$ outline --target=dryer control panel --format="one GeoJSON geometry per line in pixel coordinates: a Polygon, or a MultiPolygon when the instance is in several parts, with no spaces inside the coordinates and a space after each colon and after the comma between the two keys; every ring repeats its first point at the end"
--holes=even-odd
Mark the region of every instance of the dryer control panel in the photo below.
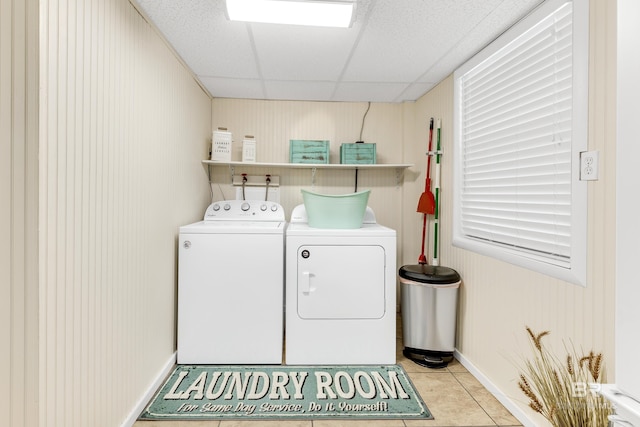
{"type": "Polygon", "coordinates": [[[204,217],[204,221],[215,221],[220,220],[229,221],[233,220],[264,221],[284,221],[285,217],[284,210],[280,204],[271,201],[251,200],[227,200],[214,202],[207,208],[204,217]]]}

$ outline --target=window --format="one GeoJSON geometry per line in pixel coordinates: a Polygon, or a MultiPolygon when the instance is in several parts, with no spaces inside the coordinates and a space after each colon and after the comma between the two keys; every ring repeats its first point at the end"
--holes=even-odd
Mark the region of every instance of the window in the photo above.
{"type": "Polygon", "coordinates": [[[579,180],[579,153],[587,148],[588,0],[548,0],[457,70],[454,74],[454,245],[491,256],[575,283],[584,285],[586,281],[586,183],[579,180]]]}

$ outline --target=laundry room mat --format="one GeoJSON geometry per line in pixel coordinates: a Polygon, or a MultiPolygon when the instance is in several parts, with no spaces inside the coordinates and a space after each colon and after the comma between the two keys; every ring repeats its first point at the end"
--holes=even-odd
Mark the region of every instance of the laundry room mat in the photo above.
{"type": "Polygon", "coordinates": [[[140,419],[157,420],[281,419],[417,419],[433,419],[430,412],[401,366],[396,365],[372,366],[231,366],[206,365],[177,365],[140,416],[140,419]]]}

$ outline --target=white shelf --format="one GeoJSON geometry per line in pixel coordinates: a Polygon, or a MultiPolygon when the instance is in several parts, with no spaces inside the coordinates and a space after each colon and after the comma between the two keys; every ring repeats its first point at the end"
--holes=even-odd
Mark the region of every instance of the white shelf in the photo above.
{"type": "Polygon", "coordinates": [[[219,161],[203,160],[202,163],[210,166],[228,166],[233,167],[237,166],[250,167],[266,167],[290,169],[345,169],[349,170],[358,169],[405,169],[415,166],[412,164],[315,164],[293,163],[266,163],[258,162],[224,161],[219,161]]]}
{"type": "Polygon", "coordinates": [[[207,166],[209,173],[209,180],[211,183],[210,166],[228,166],[230,173],[232,182],[236,167],[261,168],[301,169],[306,169],[311,171],[311,184],[315,185],[315,176],[318,169],[339,170],[353,170],[357,171],[366,169],[370,170],[381,169],[395,169],[396,173],[396,186],[402,185],[404,170],[415,165],[412,164],[315,164],[293,163],[268,163],[252,162],[230,161],[219,161],[203,160],[202,163],[207,166]]]}

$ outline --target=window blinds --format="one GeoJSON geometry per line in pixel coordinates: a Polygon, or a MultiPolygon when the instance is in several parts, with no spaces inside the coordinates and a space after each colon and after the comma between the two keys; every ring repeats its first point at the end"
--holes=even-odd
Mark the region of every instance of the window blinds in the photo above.
{"type": "Polygon", "coordinates": [[[571,238],[572,49],[572,3],[568,1],[530,29],[461,76],[460,87],[460,130],[462,153],[461,225],[462,233],[468,237],[511,249],[560,266],[570,266],[571,238]]]}

